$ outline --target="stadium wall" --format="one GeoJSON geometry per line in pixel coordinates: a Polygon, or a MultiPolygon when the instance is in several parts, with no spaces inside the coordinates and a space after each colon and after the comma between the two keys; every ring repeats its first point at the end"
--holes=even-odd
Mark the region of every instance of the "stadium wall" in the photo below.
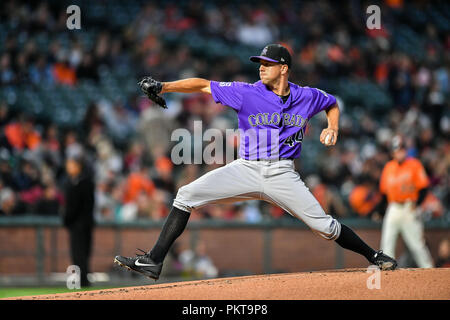
{"type": "MultiPolygon", "coordinates": [[[[365,259],[356,254],[342,249],[333,242],[329,242],[312,233],[304,224],[281,223],[252,224],[219,222],[203,223],[192,223],[177,241],[181,250],[193,248],[199,240],[205,242],[207,255],[211,258],[222,274],[252,274],[308,271],[363,267],[368,265],[365,259]]],[[[0,275],[37,274],[43,275],[54,272],[64,272],[71,263],[70,258],[68,232],[54,221],[51,223],[32,223],[0,224],[0,275]]],[[[104,224],[95,228],[93,252],[91,262],[91,272],[112,272],[114,255],[134,255],[136,248],[150,249],[159,235],[161,223],[137,223],[129,225],[104,224]]],[[[381,234],[380,225],[369,221],[346,221],[346,224],[352,226],[360,236],[374,248],[378,248],[381,234]]],[[[448,227],[441,223],[427,224],[426,239],[433,257],[437,257],[438,244],[448,233],[448,227]]],[[[405,248],[403,241],[399,240],[397,244],[397,258],[403,253],[405,248]]]]}

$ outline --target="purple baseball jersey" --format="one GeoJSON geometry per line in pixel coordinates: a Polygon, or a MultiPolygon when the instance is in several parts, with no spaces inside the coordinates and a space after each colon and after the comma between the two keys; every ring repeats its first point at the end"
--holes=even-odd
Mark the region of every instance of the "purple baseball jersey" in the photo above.
{"type": "Polygon", "coordinates": [[[301,152],[302,142],[307,122],[316,114],[326,109],[336,103],[335,97],[319,89],[299,86],[289,81],[290,93],[289,98],[285,102],[260,81],[251,84],[242,82],[221,82],[211,81],[211,92],[215,102],[232,108],[238,113],[238,123],[240,134],[240,157],[247,160],[289,158],[298,158],[301,152]]]}

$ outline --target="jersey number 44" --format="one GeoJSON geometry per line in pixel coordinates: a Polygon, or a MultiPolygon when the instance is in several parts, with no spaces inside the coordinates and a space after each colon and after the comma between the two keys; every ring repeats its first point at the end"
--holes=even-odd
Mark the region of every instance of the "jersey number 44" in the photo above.
{"type": "Polygon", "coordinates": [[[303,140],[304,135],[303,130],[302,128],[301,130],[290,136],[283,141],[283,144],[293,147],[296,143],[301,143],[303,140]]]}

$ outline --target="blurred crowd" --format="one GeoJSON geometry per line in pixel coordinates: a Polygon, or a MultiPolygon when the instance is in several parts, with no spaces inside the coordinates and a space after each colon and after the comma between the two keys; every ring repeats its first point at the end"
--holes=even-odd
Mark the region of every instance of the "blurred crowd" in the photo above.
{"type": "MultiPolygon", "coordinates": [[[[349,1],[344,4],[331,1],[299,2],[294,0],[278,2],[201,1],[131,2],[126,6],[138,5],[137,13],[122,17],[123,25],[110,27],[107,18],[82,18],[82,30],[68,31],[66,7],[55,1],[31,3],[18,1],[5,1],[0,4],[0,88],[26,85],[30,90],[42,86],[68,86],[77,89],[85,79],[99,84],[101,70],[130,69],[137,82],[142,75],[151,75],[164,82],[194,76],[220,81],[258,81],[257,66],[245,62],[249,58],[239,56],[240,48],[256,54],[268,43],[280,42],[287,46],[293,55],[293,66],[290,81],[301,85],[328,89],[332,80],[347,79],[357,82],[374,83],[387,93],[393,103],[387,112],[347,103],[338,91],[328,91],[337,97],[342,109],[338,144],[331,149],[319,145],[318,137],[326,122],[325,115],[319,115],[309,124],[301,158],[296,161],[297,169],[327,213],[337,216],[378,218],[381,196],[378,191],[379,176],[384,165],[390,159],[389,142],[394,134],[401,133],[407,138],[408,153],[422,161],[431,180],[431,191],[425,203],[429,218],[443,216],[449,205],[450,125],[449,103],[450,35],[436,19],[420,24],[420,18],[407,20],[405,12],[435,12],[424,2],[380,1],[383,27],[379,30],[366,29],[366,6],[358,1],[349,1]],[[412,52],[399,49],[396,31],[406,27],[422,44],[412,52]],[[187,39],[185,43],[175,44],[167,39],[187,39]]],[[[202,130],[236,128],[237,124],[234,113],[225,107],[215,104],[209,95],[166,94],[169,110],[162,110],[141,96],[136,85],[136,92],[123,99],[112,100],[102,96],[88,104],[83,121],[74,127],[61,126],[45,118],[36,117],[0,98],[0,215],[17,215],[21,214],[58,215],[64,205],[62,186],[66,177],[64,165],[66,157],[82,154],[88,159],[95,173],[96,189],[95,217],[99,221],[132,221],[138,218],[158,220],[165,218],[179,187],[221,165],[175,165],[171,159],[173,129],[185,128],[194,134],[194,121],[202,120],[202,130]]],[[[253,222],[269,219],[290,218],[281,209],[262,202],[252,202],[206,207],[194,211],[192,219],[232,219],[253,222]]],[[[93,9],[87,1],[80,4],[82,14],[93,9]]],[[[236,149],[236,139],[225,139],[224,144],[236,149]]],[[[440,3],[448,9],[441,14],[449,26],[448,4],[440,3]]]]}

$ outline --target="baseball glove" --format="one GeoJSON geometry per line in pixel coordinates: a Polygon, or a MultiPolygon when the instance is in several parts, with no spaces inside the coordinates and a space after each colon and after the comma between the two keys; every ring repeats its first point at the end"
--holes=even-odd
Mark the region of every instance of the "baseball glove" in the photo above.
{"type": "Polygon", "coordinates": [[[143,92],[147,95],[148,98],[157,104],[161,107],[167,109],[167,107],[165,99],[157,95],[161,92],[162,88],[162,83],[153,79],[152,77],[144,77],[141,81],[137,82],[143,92]]]}

